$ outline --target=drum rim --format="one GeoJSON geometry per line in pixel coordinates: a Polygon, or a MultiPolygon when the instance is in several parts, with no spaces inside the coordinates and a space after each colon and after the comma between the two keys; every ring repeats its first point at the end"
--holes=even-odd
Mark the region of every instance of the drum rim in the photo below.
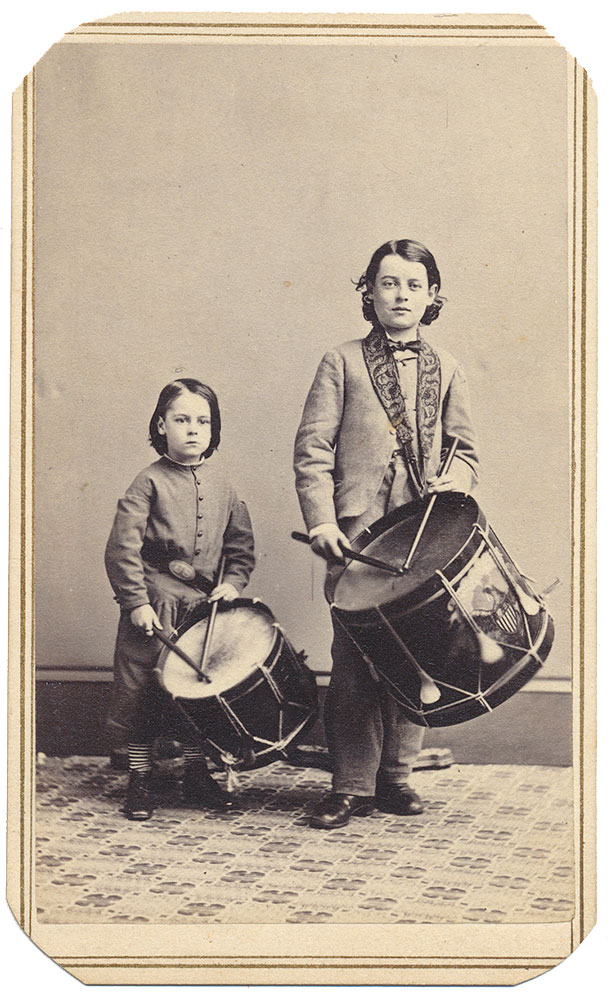
{"type": "MultiPolygon", "coordinates": [[[[245,608],[250,607],[266,613],[271,622],[273,635],[271,644],[262,665],[269,666],[275,654],[280,655],[280,640],[285,641],[285,637],[270,608],[263,602],[256,598],[239,598],[232,602],[222,602],[226,605],[223,611],[239,607],[245,608]]],[[[202,699],[187,699],[173,693],[164,682],[163,677],[165,664],[168,657],[172,652],[168,647],[163,646],[158,656],[154,670],[155,678],[162,689],[174,700],[199,701],[218,697],[214,694],[208,695],[202,699]]],[[[205,618],[194,618],[198,610],[207,606],[207,599],[203,600],[185,618],[175,632],[175,641],[205,618]]],[[[245,682],[252,674],[221,692],[225,694],[245,682]]]]}
{"type": "MultiPolygon", "coordinates": [[[[335,591],[330,607],[342,621],[358,626],[374,624],[373,615],[378,622],[376,607],[386,610],[391,621],[401,616],[412,613],[431,601],[439,598],[444,592],[442,585],[435,571],[430,577],[414,590],[396,597],[379,605],[374,605],[361,609],[342,609],[335,602],[335,591]]],[[[361,533],[352,543],[353,548],[360,551],[395,524],[407,518],[411,508],[426,507],[430,500],[425,498],[412,501],[391,511],[376,521],[361,533]],[[362,540],[361,546],[356,544],[362,540]]],[[[468,536],[460,548],[441,569],[448,579],[456,578],[473,560],[483,542],[474,524],[468,536]],[[465,552],[477,536],[479,541],[472,548],[472,552],[465,556],[465,552]]],[[[489,526],[487,518],[473,497],[467,495],[459,499],[466,503],[471,502],[477,511],[474,520],[485,531],[489,526]]]]}
{"type": "Polygon", "coordinates": [[[202,698],[188,698],[180,696],[175,696],[176,700],[195,702],[212,699],[225,700],[230,700],[235,693],[236,698],[241,692],[241,696],[249,694],[262,683],[269,683],[265,675],[265,670],[274,666],[282,654],[283,649],[287,644],[281,629],[274,627],[274,639],[266,657],[261,664],[256,665],[252,671],[234,684],[220,690],[216,694],[206,695],[202,698]],[[242,687],[247,689],[242,691],[242,687]]]}

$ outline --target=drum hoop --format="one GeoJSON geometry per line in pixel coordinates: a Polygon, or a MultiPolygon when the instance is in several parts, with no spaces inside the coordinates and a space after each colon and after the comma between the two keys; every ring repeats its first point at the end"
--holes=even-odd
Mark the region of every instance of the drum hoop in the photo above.
{"type": "MultiPolygon", "coordinates": [[[[480,511],[486,526],[479,522],[475,523],[471,534],[465,543],[445,566],[441,572],[452,586],[458,583],[482,554],[486,551],[491,552],[491,547],[496,547],[504,552],[520,576],[524,579],[524,575],[497,537],[486,518],[480,511]],[[450,578],[445,571],[457,561],[472,538],[473,534],[478,534],[481,540],[479,544],[468,561],[450,578]]],[[[408,610],[409,615],[421,609],[446,593],[443,587],[431,596],[408,610]]],[[[495,565],[508,584],[509,588],[512,588],[512,583],[493,557],[495,565]]]]}
{"type": "MultiPolygon", "coordinates": [[[[474,534],[478,533],[475,527],[472,533],[458,552],[443,568],[442,572],[450,585],[454,585],[464,578],[471,567],[479,556],[488,548],[483,538],[473,552],[472,556],[450,577],[444,572],[458,562],[464,550],[474,534]]],[[[407,609],[407,614],[411,615],[438,599],[447,594],[445,588],[441,587],[427,598],[407,609]]]]}
{"type": "MultiPolygon", "coordinates": [[[[400,522],[407,519],[409,515],[417,510],[421,512],[429,504],[429,499],[416,499],[393,509],[362,530],[356,538],[352,540],[351,545],[356,551],[362,551],[369,544],[391,527],[400,522]]],[[[469,503],[474,505],[477,511],[477,520],[481,519],[486,520],[475,499],[469,495],[464,498],[464,503],[469,503]]]]}
{"type": "Polygon", "coordinates": [[[351,542],[351,547],[360,552],[369,544],[391,527],[407,518],[412,509],[427,507],[429,500],[419,498],[408,502],[388,512],[364,528],[351,542]]]}
{"type": "MultiPolygon", "coordinates": [[[[273,628],[273,639],[263,664],[267,666],[276,661],[280,653],[281,640],[284,641],[284,637],[271,609],[263,602],[256,598],[240,598],[228,604],[228,608],[255,608],[265,614],[273,628]]],[[[164,667],[168,657],[173,652],[168,647],[163,646],[157,660],[153,673],[158,684],[173,700],[200,701],[218,697],[214,695],[210,695],[203,699],[182,699],[169,690],[163,679],[164,667]]],[[[199,618],[195,617],[197,611],[207,605],[205,599],[190,612],[175,631],[173,641],[176,641],[194,626],[205,620],[205,616],[199,618]]],[[[239,686],[252,676],[252,672],[240,681],[234,687],[239,686]]],[[[221,693],[225,694],[233,688],[227,688],[221,693]]]]}
{"type": "Polygon", "coordinates": [[[274,640],[264,661],[254,665],[252,671],[235,684],[222,690],[219,694],[210,696],[214,698],[229,698],[233,692],[252,681],[253,685],[249,690],[242,693],[250,693],[259,683],[266,683],[271,690],[271,685],[264,671],[274,665],[280,657],[284,643],[282,635],[279,628],[275,628],[275,633],[274,640]]]}
{"type": "MultiPolygon", "coordinates": [[[[368,616],[373,615],[378,616],[377,607],[387,610],[389,619],[393,621],[414,613],[442,597],[446,592],[440,584],[437,571],[416,590],[379,605],[373,605],[364,609],[342,609],[333,602],[331,607],[350,624],[367,627],[376,623],[368,616]],[[409,599],[414,596],[419,599],[414,603],[409,605],[409,599]],[[358,615],[363,617],[362,621],[356,621],[358,615]]],[[[472,531],[459,549],[443,567],[442,573],[449,569],[453,571],[451,577],[447,576],[448,581],[453,585],[463,577],[480,553],[487,547],[475,524],[472,531]],[[478,534],[481,540],[468,558],[463,555],[465,551],[478,534]]],[[[480,510],[479,515],[487,523],[485,516],[480,510]]]]}
{"type": "MultiPolygon", "coordinates": [[[[485,541],[483,539],[480,544],[474,551],[472,556],[451,578],[445,575],[445,571],[460,554],[462,550],[443,568],[442,572],[449,584],[453,586],[459,582],[466,574],[475,561],[487,548],[485,541]]],[[[407,609],[407,614],[412,615],[447,594],[446,588],[440,587],[434,594],[417,604],[407,609]]]]}

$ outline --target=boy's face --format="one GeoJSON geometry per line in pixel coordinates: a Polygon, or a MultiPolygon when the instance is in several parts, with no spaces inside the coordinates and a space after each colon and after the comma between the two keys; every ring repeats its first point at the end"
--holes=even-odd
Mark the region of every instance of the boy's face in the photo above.
{"type": "Polygon", "coordinates": [[[416,337],[416,329],[422,318],[426,309],[434,300],[437,290],[437,285],[429,286],[426,268],[422,263],[408,261],[394,253],[382,258],[372,291],[373,302],[376,315],[383,328],[395,338],[410,339],[409,334],[416,337]]]}
{"type": "Polygon", "coordinates": [[[172,460],[186,464],[196,464],[209,446],[211,439],[211,413],[208,401],[198,394],[184,390],[172,402],[168,408],[164,417],[159,417],[157,428],[160,434],[166,436],[167,444],[167,454],[172,460]]]}

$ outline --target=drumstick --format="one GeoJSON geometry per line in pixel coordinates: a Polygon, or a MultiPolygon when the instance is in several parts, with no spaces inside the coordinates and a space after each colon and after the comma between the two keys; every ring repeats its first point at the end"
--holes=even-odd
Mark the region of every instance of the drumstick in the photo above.
{"type": "MultiPolygon", "coordinates": [[[[205,667],[209,654],[212,639],[214,622],[216,617],[219,600],[212,601],[210,615],[207,623],[200,672],[200,679],[210,682],[210,679],[205,672],[205,667]]],[[[225,557],[223,553],[221,557],[216,586],[220,586],[223,580],[225,565],[225,557]]]]}
{"type": "MultiPolygon", "coordinates": [[[[435,493],[431,498],[416,534],[408,554],[402,568],[402,572],[407,572],[409,568],[411,561],[417,549],[438,495],[435,493]]],[[[456,452],[459,441],[459,437],[454,437],[446,456],[437,473],[438,476],[446,474],[449,470],[456,452]]]]}
{"type": "MultiPolygon", "coordinates": [[[[398,575],[401,573],[400,569],[375,558],[365,555],[341,544],[340,547],[345,557],[371,566],[378,569],[398,575]]],[[[295,540],[308,544],[311,542],[309,535],[297,531],[293,531],[290,536],[295,540]]]]}
{"type": "Polygon", "coordinates": [[[167,637],[163,631],[154,626],[154,630],[158,639],[170,650],[174,652],[177,656],[190,666],[197,674],[201,675],[201,669],[192,659],[189,655],[180,648],[177,644],[167,637]]]}

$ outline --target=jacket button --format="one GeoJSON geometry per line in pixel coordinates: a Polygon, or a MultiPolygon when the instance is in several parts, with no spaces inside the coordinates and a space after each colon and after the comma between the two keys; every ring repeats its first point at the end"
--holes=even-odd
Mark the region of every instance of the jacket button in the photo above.
{"type": "Polygon", "coordinates": [[[203,534],[202,530],[197,532],[197,537],[201,537],[203,534]]]}
{"type": "Polygon", "coordinates": [[[201,550],[197,548],[196,550],[195,548],[195,555],[196,555],[200,554],[201,550]]]}
{"type": "Polygon", "coordinates": [[[199,501],[203,501],[203,496],[199,496],[198,499],[199,501]]]}
{"type": "Polygon", "coordinates": [[[196,482],[197,485],[200,485],[200,480],[197,479],[196,482]]]}
{"type": "Polygon", "coordinates": [[[197,513],[197,519],[202,519],[203,517],[203,515],[199,513],[198,515],[197,513]]]}

